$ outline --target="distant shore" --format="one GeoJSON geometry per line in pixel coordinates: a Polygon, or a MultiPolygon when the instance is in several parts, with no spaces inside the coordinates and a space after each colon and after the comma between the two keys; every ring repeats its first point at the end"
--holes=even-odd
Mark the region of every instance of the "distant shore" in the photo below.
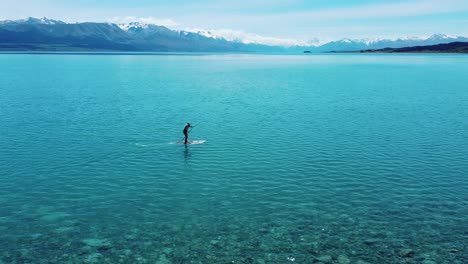
{"type": "Polygon", "coordinates": [[[327,53],[439,53],[462,54],[468,54],[468,42],[452,42],[452,43],[432,45],[426,46],[419,46],[399,48],[370,49],[365,50],[349,51],[331,51],[327,53]]]}

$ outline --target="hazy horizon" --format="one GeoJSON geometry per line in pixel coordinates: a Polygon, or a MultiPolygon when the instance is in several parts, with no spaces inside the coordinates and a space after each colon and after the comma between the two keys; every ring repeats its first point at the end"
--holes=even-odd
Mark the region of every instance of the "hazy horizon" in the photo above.
{"type": "Polygon", "coordinates": [[[390,1],[386,0],[372,1],[368,0],[350,1],[336,0],[328,1],[280,0],[269,1],[261,0],[239,1],[235,3],[220,3],[210,0],[199,1],[195,4],[188,1],[179,0],[168,3],[160,1],[141,1],[137,4],[125,1],[102,1],[98,3],[88,0],[80,0],[65,3],[57,0],[47,0],[40,3],[30,0],[15,1],[5,0],[5,8],[0,11],[0,20],[15,20],[30,17],[55,19],[70,23],[77,22],[104,22],[123,23],[133,21],[162,25],[175,30],[200,31],[209,31],[224,37],[258,39],[281,45],[294,43],[301,44],[316,44],[345,38],[356,39],[394,39],[408,37],[426,37],[436,34],[444,34],[458,36],[468,36],[468,29],[462,26],[468,23],[468,2],[460,0],[448,0],[444,1],[432,0],[390,1]]]}

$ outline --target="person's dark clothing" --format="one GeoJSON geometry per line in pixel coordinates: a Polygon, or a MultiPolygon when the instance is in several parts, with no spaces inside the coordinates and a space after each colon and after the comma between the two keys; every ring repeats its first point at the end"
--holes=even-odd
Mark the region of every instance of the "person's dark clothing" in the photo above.
{"type": "Polygon", "coordinates": [[[185,135],[184,144],[186,144],[188,143],[188,129],[191,127],[190,124],[188,124],[184,127],[183,131],[184,137],[185,135]]]}

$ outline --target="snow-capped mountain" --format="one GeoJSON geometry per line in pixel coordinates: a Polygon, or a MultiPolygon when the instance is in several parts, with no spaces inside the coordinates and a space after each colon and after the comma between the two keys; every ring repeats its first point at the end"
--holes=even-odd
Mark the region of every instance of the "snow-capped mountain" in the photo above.
{"type": "Polygon", "coordinates": [[[414,46],[422,46],[439,44],[443,44],[453,42],[468,42],[468,38],[460,36],[451,36],[443,34],[436,34],[426,38],[422,37],[409,37],[393,39],[349,39],[347,38],[335,41],[332,41],[317,47],[317,51],[347,51],[360,50],[371,49],[394,48],[398,48],[414,46]]]}
{"type": "Polygon", "coordinates": [[[313,44],[312,42],[300,41],[295,39],[287,38],[279,38],[263,36],[257,34],[249,33],[241,31],[226,29],[207,30],[201,29],[186,29],[185,32],[190,32],[201,35],[207,37],[217,39],[223,39],[229,41],[247,44],[265,45],[272,46],[280,46],[284,47],[299,46],[307,46],[313,44]]]}
{"type": "Polygon", "coordinates": [[[0,21],[0,24],[38,24],[49,25],[66,24],[65,22],[57,20],[49,19],[45,17],[41,18],[37,18],[29,17],[30,18],[19,20],[8,20],[0,21]]]}
{"type": "Polygon", "coordinates": [[[113,23],[66,23],[62,21],[45,18],[30,18],[20,20],[10,20],[0,21],[0,49],[63,49],[76,49],[140,51],[204,51],[247,52],[251,51],[260,52],[301,52],[305,50],[316,52],[339,51],[353,51],[371,49],[396,48],[441,44],[453,42],[468,42],[468,38],[464,37],[439,34],[424,38],[418,37],[409,37],[394,39],[371,38],[367,39],[351,39],[347,38],[326,42],[316,38],[312,38],[307,41],[300,41],[293,39],[267,37],[245,32],[226,29],[216,30],[191,29],[181,30],[172,29],[146,21],[130,22],[117,24],[113,23]]]}
{"type": "Polygon", "coordinates": [[[164,27],[136,22],[124,24],[119,25],[121,28],[130,32],[149,33],[176,31],[181,35],[187,35],[194,34],[199,36],[218,40],[222,40],[244,44],[260,45],[265,46],[282,47],[286,50],[301,50],[305,49],[319,52],[330,51],[347,51],[368,49],[397,48],[415,46],[441,44],[453,42],[467,42],[468,38],[459,36],[451,36],[443,34],[436,34],[429,37],[405,37],[394,39],[375,38],[355,39],[346,38],[334,41],[325,42],[317,38],[312,38],[306,41],[302,41],[294,39],[289,39],[260,36],[260,35],[227,29],[212,30],[196,29],[179,30],[179,31],[168,29],[164,27]]]}
{"type": "Polygon", "coordinates": [[[118,25],[122,30],[127,31],[134,29],[141,28],[148,28],[149,26],[149,24],[147,24],[140,22],[129,22],[131,23],[119,24],[118,25]]]}
{"type": "Polygon", "coordinates": [[[6,21],[0,22],[0,50],[88,50],[143,51],[154,51],[163,52],[167,51],[186,52],[242,52],[265,51],[278,51],[282,48],[263,45],[246,44],[208,37],[193,32],[172,30],[167,27],[137,22],[118,25],[113,23],[94,23],[90,22],[78,23],[68,23],[44,18],[42,19],[29,18],[25,20],[6,21]]]}
{"type": "Polygon", "coordinates": [[[118,23],[119,28],[123,29],[122,30],[132,34],[139,34],[149,36],[147,35],[158,34],[173,34],[177,32],[169,29],[166,27],[153,24],[149,24],[140,22],[129,22],[131,23],[119,24],[118,23]]]}
{"type": "Polygon", "coordinates": [[[284,47],[267,45],[252,41],[242,41],[238,38],[231,38],[217,34],[213,34],[211,31],[197,30],[176,30],[170,29],[164,26],[141,22],[119,23],[120,28],[134,37],[148,42],[152,42],[156,41],[171,45],[173,47],[184,47],[189,50],[220,51],[283,51],[284,47]]]}

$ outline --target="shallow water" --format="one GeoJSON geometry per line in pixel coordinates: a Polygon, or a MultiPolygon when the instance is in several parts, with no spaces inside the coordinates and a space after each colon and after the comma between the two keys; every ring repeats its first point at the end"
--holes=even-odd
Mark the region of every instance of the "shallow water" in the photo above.
{"type": "Polygon", "coordinates": [[[184,56],[16,55],[0,55],[0,263],[266,263],[468,263],[468,55],[222,55],[184,56]],[[196,125],[190,135],[191,140],[207,140],[204,144],[187,146],[169,143],[181,141],[185,121],[196,125]]]}

